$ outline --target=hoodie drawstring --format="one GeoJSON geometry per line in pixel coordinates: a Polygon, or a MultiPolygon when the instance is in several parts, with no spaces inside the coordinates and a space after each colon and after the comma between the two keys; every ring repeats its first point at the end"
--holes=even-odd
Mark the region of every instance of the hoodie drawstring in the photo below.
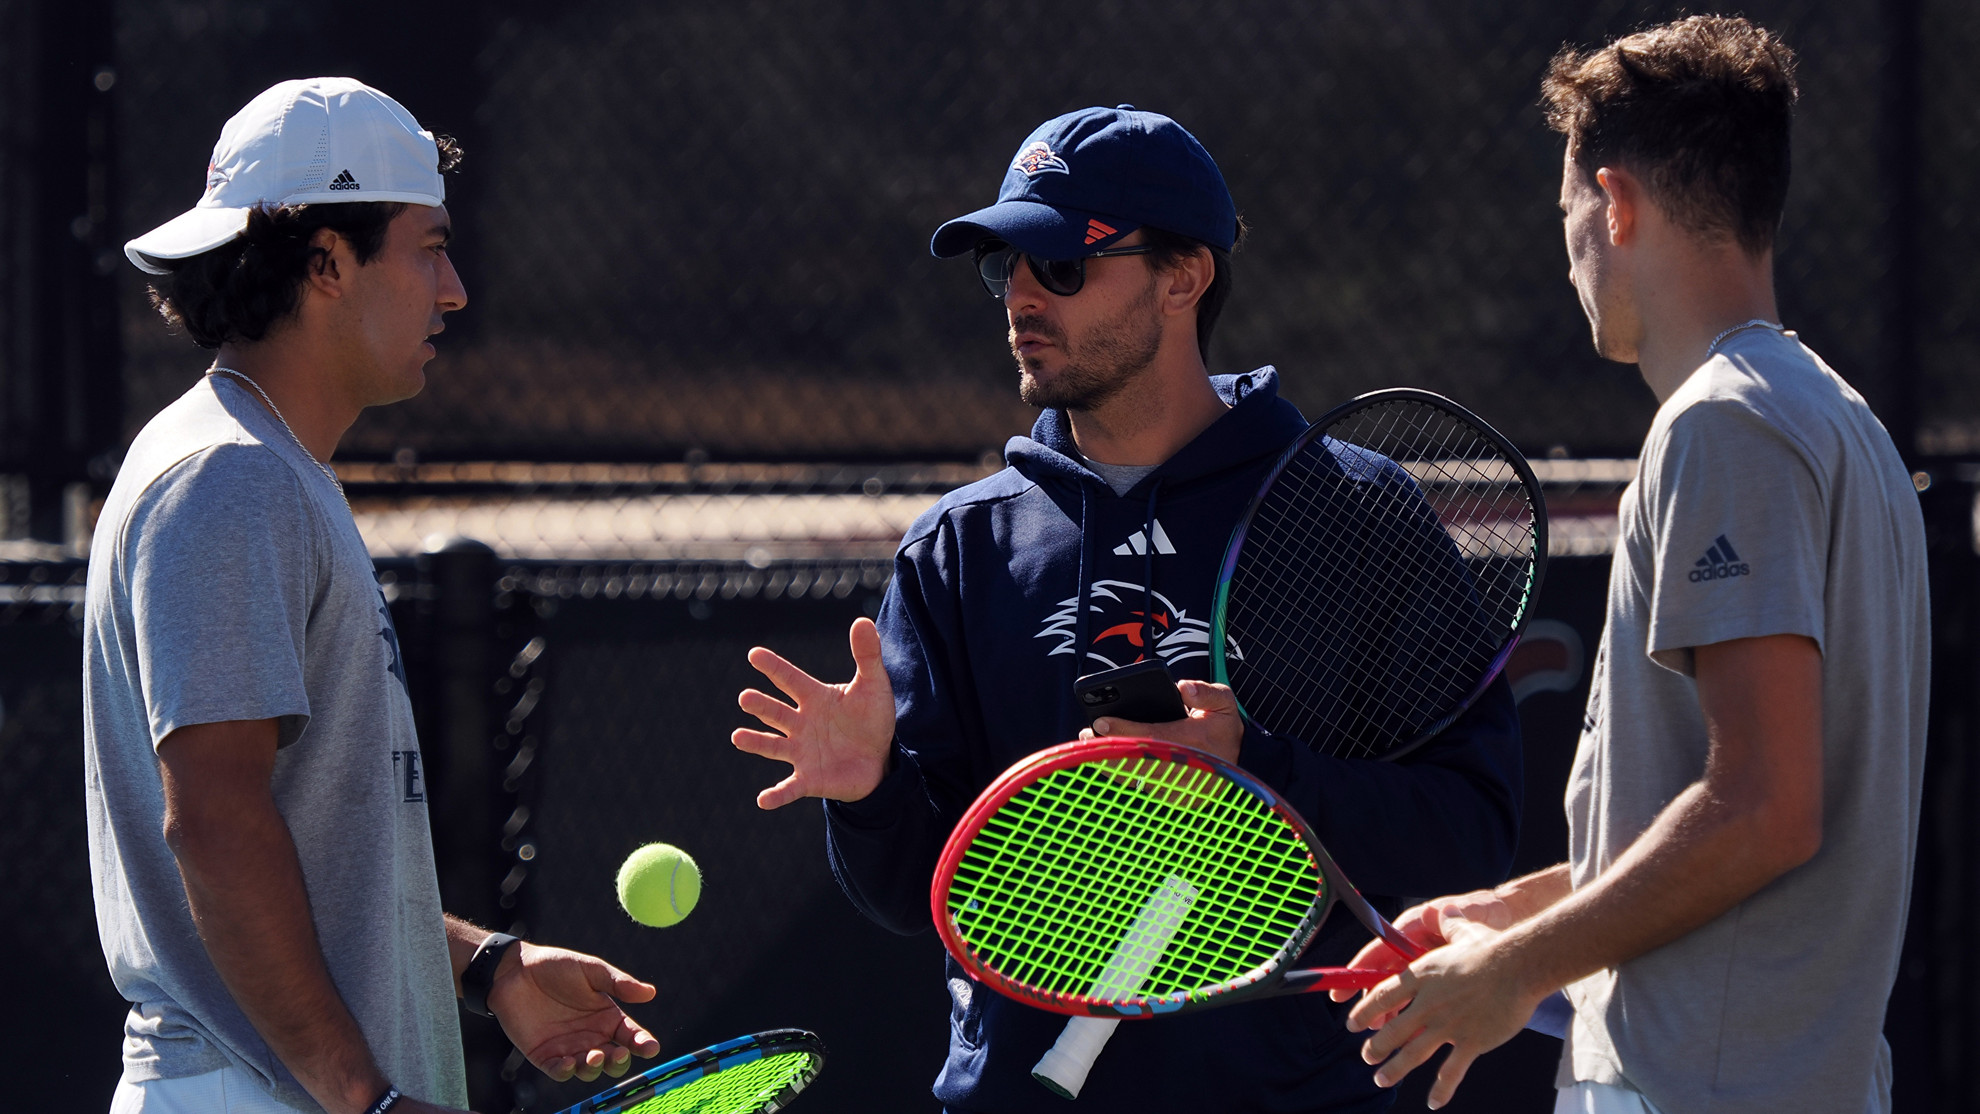
{"type": "Polygon", "coordinates": [[[1154,618],[1153,587],[1154,556],[1156,552],[1155,529],[1156,503],[1162,481],[1158,476],[1151,485],[1148,498],[1143,533],[1146,543],[1144,558],[1144,636],[1145,656],[1162,661],[1157,648],[1154,618]]]}
{"type": "Polygon", "coordinates": [[[1094,561],[1092,532],[1090,528],[1091,512],[1091,495],[1088,484],[1082,482],[1077,485],[1081,494],[1080,531],[1080,557],[1074,604],[1076,611],[1074,639],[1075,677],[1086,674],[1087,642],[1089,626],[1089,590],[1088,581],[1094,561]]]}

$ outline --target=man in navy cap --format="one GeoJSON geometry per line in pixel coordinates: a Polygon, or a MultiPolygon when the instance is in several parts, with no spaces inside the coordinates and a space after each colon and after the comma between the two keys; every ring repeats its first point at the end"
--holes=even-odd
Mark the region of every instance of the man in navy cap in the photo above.
{"type": "MultiPolygon", "coordinates": [[[[1212,377],[1204,364],[1211,332],[1226,297],[1241,224],[1220,172],[1204,148],[1172,119],[1124,106],[1080,111],[1044,123],[1017,150],[995,204],[941,226],[931,246],[938,257],[972,254],[981,283],[1004,304],[1023,399],[1044,408],[1030,435],[1009,441],[1004,471],[945,496],[904,537],[879,620],[853,623],[854,680],[828,686],[760,647],[749,657],[796,705],[748,690],[739,703],[774,731],[737,730],[736,746],[793,764],[791,776],[758,796],[767,809],[810,795],[826,799],[829,861],[847,894],[874,921],[905,934],[931,928],[928,889],[943,841],[975,796],[1008,765],[1089,727],[1071,688],[1079,675],[1159,657],[1176,677],[1188,718],[1156,726],[1101,719],[1092,730],[1185,742],[1239,763],[1297,804],[1346,871],[1374,898],[1493,884],[1505,877],[1516,841],[1520,772],[1514,701],[1502,680],[1445,734],[1395,764],[1332,759],[1245,726],[1228,689],[1209,682],[1209,620],[1219,559],[1237,518],[1276,457],[1307,423],[1279,394],[1273,368],[1212,377]]],[[[1311,994],[1120,1026],[1082,1090],[1106,1109],[1368,1111],[1387,1107],[1326,996],[1311,994]]],[[[1031,1111],[1055,1101],[1030,1073],[1067,1021],[986,991],[950,960],[951,1051],[933,1090],[951,1111],[1031,1111]]],[[[1342,917],[1307,952],[1307,964],[1343,960],[1364,934],[1342,917]]]]}

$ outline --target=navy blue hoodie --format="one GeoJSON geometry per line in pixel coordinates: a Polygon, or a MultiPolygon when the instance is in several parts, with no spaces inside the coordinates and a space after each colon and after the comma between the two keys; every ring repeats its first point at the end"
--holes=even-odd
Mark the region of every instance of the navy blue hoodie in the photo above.
{"type": "MultiPolygon", "coordinates": [[[[932,929],[929,893],[935,862],[951,829],[979,792],[1018,758],[1076,737],[1087,723],[1071,692],[1076,676],[1140,659],[1151,640],[1177,678],[1211,679],[1207,637],[1219,562],[1237,519],[1277,456],[1307,425],[1297,408],[1277,396],[1278,373],[1270,368],[1212,380],[1232,409],[1122,497],[1083,464],[1064,412],[1045,410],[1030,436],[1011,439],[1002,472],[949,494],[916,521],[901,544],[879,623],[898,719],[889,772],[874,793],[855,803],[827,803],[829,858],[841,886],[866,916],[901,934],[932,929]]],[[[1502,882],[1515,850],[1521,779],[1518,723],[1510,690],[1502,678],[1451,728],[1398,763],[1323,758],[1297,742],[1248,729],[1238,761],[1298,806],[1357,888],[1392,915],[1402,895],[1445,895],[1502,882]]],[[[1342,1021],[1347,1007],[1314,993],[1120,1025],[1077,1100],[1087,1108],[1149,1111],[1377,1111],[1389,1106],[1342,1021]]],[[[1055,1108],[1060,1102],[1029,1076],[1033,1064],[1057,1040],[1066,1018],[1016,1003],[974,983],[951,958],[946,972],[952,999],[950,1051],[933,1091],[952,1111],[1020,1112],[1055,1108]]],[[[1343,962],[1368,937],[1352,917],[1333,916],[1300,965],[1343,962]]]]}

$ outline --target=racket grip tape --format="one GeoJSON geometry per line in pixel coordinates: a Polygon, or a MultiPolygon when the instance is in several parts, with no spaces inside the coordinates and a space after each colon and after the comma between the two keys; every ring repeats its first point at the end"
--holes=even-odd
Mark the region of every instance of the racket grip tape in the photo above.
{"type": "Polygon", "coordinates": [[[1045,1053],[1031,1071],[1034,1079],[1062,1098],[1076,1099],[1093,1064],[1120,1023],[1120,1019],[1085,1016],[1077,1016],[1070,1019],[1053,1047],[1045,1053]]]}

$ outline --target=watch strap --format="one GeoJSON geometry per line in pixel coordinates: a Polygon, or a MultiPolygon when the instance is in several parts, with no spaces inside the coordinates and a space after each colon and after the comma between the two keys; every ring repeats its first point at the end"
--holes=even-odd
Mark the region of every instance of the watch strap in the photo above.
{"type": "Polygon", "coordinates": [[[505,952],[518,941],[518,937],[498,932],[488,935],[479,946],[461,975],[462,1005],[470,1012],[487,1017],[494,1016],[488,1005],[488,996],[492,988],[495,973],[505,952]]]}

